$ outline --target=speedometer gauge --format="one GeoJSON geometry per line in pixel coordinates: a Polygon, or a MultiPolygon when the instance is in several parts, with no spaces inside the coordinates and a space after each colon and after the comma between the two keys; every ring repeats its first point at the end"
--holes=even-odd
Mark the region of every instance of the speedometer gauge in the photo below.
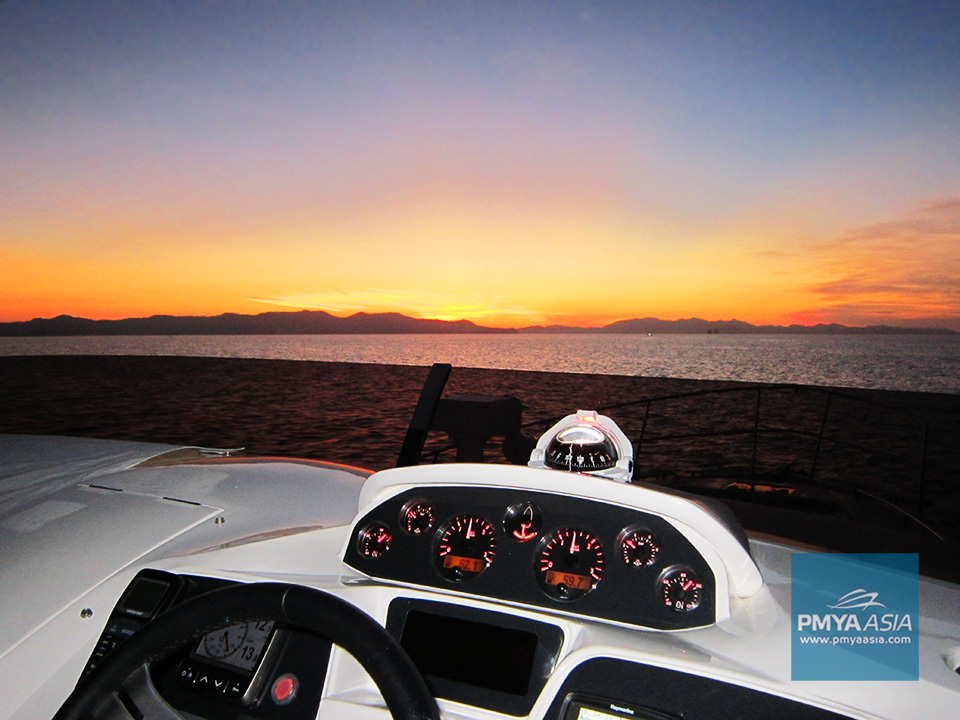
{"type": "Polygon", "coordinates": [[[442,576],[451,581],[460,582],[472,579],[484,571],[493,561],[497,546],[496,533],[491,523],[482,517],[464,514],[455,516],[440,531],[436,545],[435,558],[436,567],[442,576]]]}
{"type": "Polygon", "coordinates": [[[535,574],[542,590],[549,596],[557,600],[567,601],[576,599],[591,591],[601,579],[605,565],[605,557],[601,543],[595,536],[584,530],[576,528],[561,528],[546,536],[541,543],[535,558],[535,574]]]}

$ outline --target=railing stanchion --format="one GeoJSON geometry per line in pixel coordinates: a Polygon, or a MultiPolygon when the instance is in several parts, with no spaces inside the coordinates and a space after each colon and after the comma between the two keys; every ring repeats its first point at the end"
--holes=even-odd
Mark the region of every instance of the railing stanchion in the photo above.
{"type": "Polygon", "coordinates": [[[751,475],[752,479],[756,480],[757,474],[757,460],[760,414],[761,398],[762,388],[758,387],[756,393],[755,413],[754,420],[753,442],[751,468],[751,475]]]}
{"type": "Polygon", "coordinates": [[[916,516],[922,519],[922,512],[924,497],[924,491],[926,470],[928,454],[928,445],[930,430],[930,420],[928,419],[924,424],[922,451],[920,469],[920,474],[918,482],[916,516]]]}
{"type": "Polygon", "coordinates": [[[831,391],[827,391],[825,405],[819,433],[818,433],[816,446],[810,472],[810,478],[812,481],[815,477],[817,465],[827,423],[833,395],[831,391]]]}

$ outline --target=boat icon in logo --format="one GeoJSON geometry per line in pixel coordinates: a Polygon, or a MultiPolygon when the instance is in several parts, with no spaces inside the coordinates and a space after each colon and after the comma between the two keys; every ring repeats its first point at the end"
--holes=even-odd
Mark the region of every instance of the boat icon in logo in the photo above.
{"type": "Polygon", "coordinates": [[[874,606],[886,608],[884,604],[877,601],[878,592],[868,592],[863,588],[858,588],[840,597],[837,604],[826,606],[832,609],[842,609],[846,610],[855,609],[863,609],[874,606]]]}

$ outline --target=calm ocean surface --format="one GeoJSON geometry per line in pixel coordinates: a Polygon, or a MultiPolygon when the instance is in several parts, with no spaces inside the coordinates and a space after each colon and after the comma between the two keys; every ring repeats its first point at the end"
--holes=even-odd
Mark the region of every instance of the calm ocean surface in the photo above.
{"type": "Polygon", "coordinates": [[[302,335],[214,336],[56,337],[0,338],[0,355],[61,355],[65,354],[160,355],[307,360],[427,366],[437,361],[464,367],[780,383],[789,383],[960,394],[960,336],[928,336],[626,335],[302,335]]]}

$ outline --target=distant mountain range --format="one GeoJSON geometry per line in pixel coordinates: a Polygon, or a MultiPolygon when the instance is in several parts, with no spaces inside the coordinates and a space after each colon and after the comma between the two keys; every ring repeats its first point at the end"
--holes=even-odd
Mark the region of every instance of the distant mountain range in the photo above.
{"type": "Polygon", "coordinates": [[[710,321],[700,319],[664,320],[649,318],[620,321],[597,329],[568,326],[536,326],[517,329],[487,328],[466,320],[450,321],[416,319],[397,313],[357,313],[343,319],[322,311],[303,310],[296,312],[269,312],[253,315],[227,313],[213,317],[156,315],[151,317],[114,320],[93,320],[63,315],[53,318],[18,322],[0,323],[0,337],[53,336],[181,335],[360,334],[514,334],[556,334],[565,333],[590,334],[818,334],[959,334],[955,331],[933,328],[906,328],[887,326],[852,327],[836,324],[820,324],[813,326],[792,325],[788,326],[765,325],[759,326],[736,320],[710,321]]]}

